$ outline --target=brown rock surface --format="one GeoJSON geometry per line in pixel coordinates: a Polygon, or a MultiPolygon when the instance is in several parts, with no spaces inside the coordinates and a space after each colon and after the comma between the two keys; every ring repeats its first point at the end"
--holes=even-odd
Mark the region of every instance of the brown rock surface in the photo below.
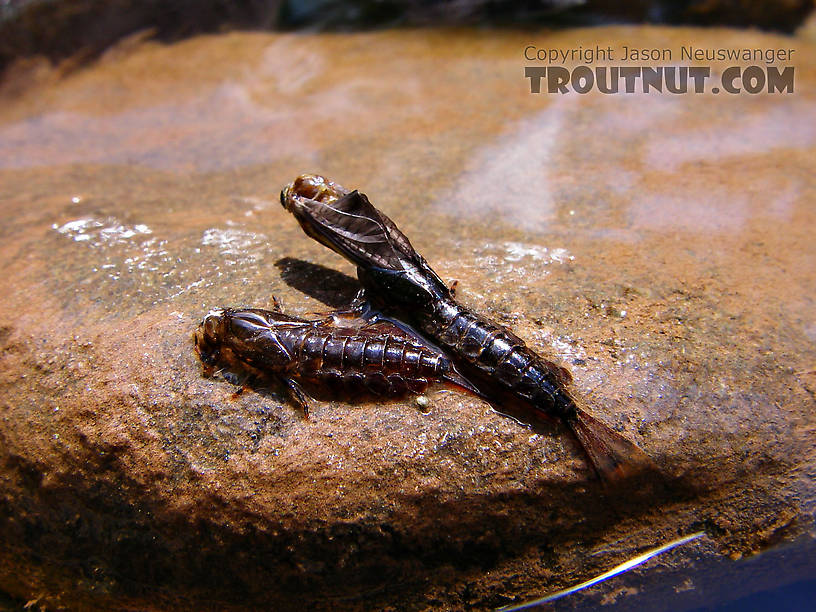
{"type": "Polygon", "coordinates": [[[724,30],[611,28],[557,33],[394,32],[347,35],[221,35],[165,46],[147,43],[109,52],[99,63],[63,78],[48,68],[12,71],[0,112],[0,263],[0,542],[0,590],[50,607],[486,609],[549,592],[601,572],[645,549],[703,527],[709,537],[564,605],[674,606],[716,602],[716,583],[733,570],[733,559],[800,537],[785,578],[762,571],[745,592],[813,572],[807,546],[813,533],[816,330],[814,245],[816,182],[816,46],[803,40],[724,30]],[[307,422],[273,392],[235,397],[229,383],[203,378],[190,341],[195,324],[213,306],[268,306],[275,294],[294,315],[347,303],[357,288],[349,265],[308,239],[277,203],[279,188],[303,171],[321,172],[364,192],[397,222],[442,276],[458,279],[461,300],[506,323],[538,350],[556,355],[569,365],[595,414],[641,446],[675,482],[663,495],[601,488],[575,445],[559,427],[534,432],[458,391],[434,390],[427,413],[408,400],[380,405],[317,401],[307,422]],[[795,47],[795,95],[530,95],[521,51],[529,43],[552,47],[591,45],[795,47]]]}

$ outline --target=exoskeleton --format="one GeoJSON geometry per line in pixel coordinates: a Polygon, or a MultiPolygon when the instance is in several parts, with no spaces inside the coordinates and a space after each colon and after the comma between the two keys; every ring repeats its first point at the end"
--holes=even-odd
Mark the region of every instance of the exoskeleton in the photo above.
{"type": "Polygon", "coordinates": [[[372,321],[359,318],[348,312],[330,314],[321,319],[309,320],[288,315],[277,310],[218,308],[210,311],[194,333],[196,351],[207,368],[221,367],[231,371],[245,371],[254,375],[276,379],[283,384],[291,400],[307,413],[307,396],[300,383],[314,385],[340,395],[354,396],[362,394],[387,397],[395,397],[409,393],[422,393],[432,382],[446,382],[476,392],[475,388],[456,371],[448,357],[433,346],[400,327],[384,320],[372,321]]]}
{"type": "Polygon", "coordinates": [[[347,190],[326,178],[315,175],[302,175],[281,192],[281,203],[298,221],[306,234],[342,255],[355,265],[367,299],[378,308],[412,325],[449,355],[461,373],[500,408],[505,401],[518,400],[535,411],[560,419],[567,424],[581,444],[599,474],[610,479],[653,468],[651,462],[641,450],[583,409],[570,388],[572,377],[565,368],[537,354],[512,332],[456,301],[451,290],[412,246],[408,239],[389,218],[373,206],[363,193],[347,190]]]}

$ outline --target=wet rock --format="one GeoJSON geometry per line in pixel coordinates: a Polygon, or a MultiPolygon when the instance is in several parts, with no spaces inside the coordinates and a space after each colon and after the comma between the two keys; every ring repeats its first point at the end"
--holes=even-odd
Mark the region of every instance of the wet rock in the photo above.
{"type": "Polygon", "coordinates": [[[63,79],[46,71],[0,106],[0,262],[0,542],[0,588],[15,597],[53,607],[219,608],[486,609],[552,591],[598,573],[650,547],[702,528],[707,538],[628,578],[586,594],[585,605],[706,604],[725,596],[708,577],[727,574],[735,559],[812,534],[814,449],[812,442],[816,320],[813,303],[814,158],[812,43],[754,33],[614,28],[529,35],[550,47],[607,44],[797,47],[796,95],[531,95],[521,67],[528,36],[442,32],[310,36],[230,34],[169,45],[142,42],[63,79]],[[272,389],[235,396],[232,384],[203,377],[190,340],[195,325],[212,306],[270,306],[274,294],[294,315],[334,307],[357,290],[348,264],[308,239],[277,203],[279,188],[303,171],[322,172],[363,191],[396,220],[445,279],[458,279],[461,300],[512,326],[530,345],[567,363],[594,413],[643,448],[664,470],[665,486],[606,489],[595,480],[576,444],[557,426],[529,428],[458,392],[437,389],[421,411],[412,399],[386,403],[315,402],[306,421],[272,389]]]}

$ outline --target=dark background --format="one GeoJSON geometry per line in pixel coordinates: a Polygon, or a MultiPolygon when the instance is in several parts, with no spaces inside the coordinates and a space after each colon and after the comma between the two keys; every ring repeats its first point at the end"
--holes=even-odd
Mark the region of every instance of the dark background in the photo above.
{"type": "Polygon", "coordinates": [[[458,25],[529,28],[600,25],[614,23],[647,23],[688,25],[750,27],[781,32],[793,32],[815,8],[813,0],[637,0],[626,2],[607,0],[173,0],[0,0],[0,71],[16,58],[43,54],[56,62],[69,57],[82,60],[92,58],[123,37],[143,31],[160,40],[170,41],[201,33],[232,29],[323,30],[341,30],[440,25],[458,25]]]}

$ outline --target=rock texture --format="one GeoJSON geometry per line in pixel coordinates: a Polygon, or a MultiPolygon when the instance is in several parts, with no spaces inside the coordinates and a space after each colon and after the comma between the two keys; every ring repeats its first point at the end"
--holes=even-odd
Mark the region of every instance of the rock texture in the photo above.
{"type": "Polygon", "coordinates": [[[727,31],[612,28],[552,33],[395,32],[323,36],[235,34],[200,38],[169,46],[146,42],[113,50],[92,66],[64,78],[44,65],[11,71],[0,107],[0,294],[0,590],[50,608],[229,609],[487,609],[553,591],[599,573],[645,549],[702,528],[708,537],[563,605],[680,608],[735,595],[717,589],[739,566],[756,575],[743,592],[812,574],[816,336],[814,249],[816,47],[796,39],[727,31]],[[595,414],[641,446],[666,473],[666,487],[605,488],[593,478],[578,447],[556,426],[529,428],[458,392],[436,389],[424,411],[411,399],[379,405],[316,401],[306,421],[273,390],[234,396],[231,384],[202,377],[190,338],[196,324],[212,306],[269,306],[274,295],[295,315],[343,304],[358,288],[347,263],[306,238],[277,202],[279,188],[303,171],[320,172],[366,192],[405,231],[442,276],[458,279],[461,299],[505,323],[536,348],[566,362],[595,414]],[[521,52],[531,42],[552,48],[587,45],[796,47],[795,95],[530,95],[521,52]],[[787,562],[785,576],[732,561],[787,542],[787,562]]]}

